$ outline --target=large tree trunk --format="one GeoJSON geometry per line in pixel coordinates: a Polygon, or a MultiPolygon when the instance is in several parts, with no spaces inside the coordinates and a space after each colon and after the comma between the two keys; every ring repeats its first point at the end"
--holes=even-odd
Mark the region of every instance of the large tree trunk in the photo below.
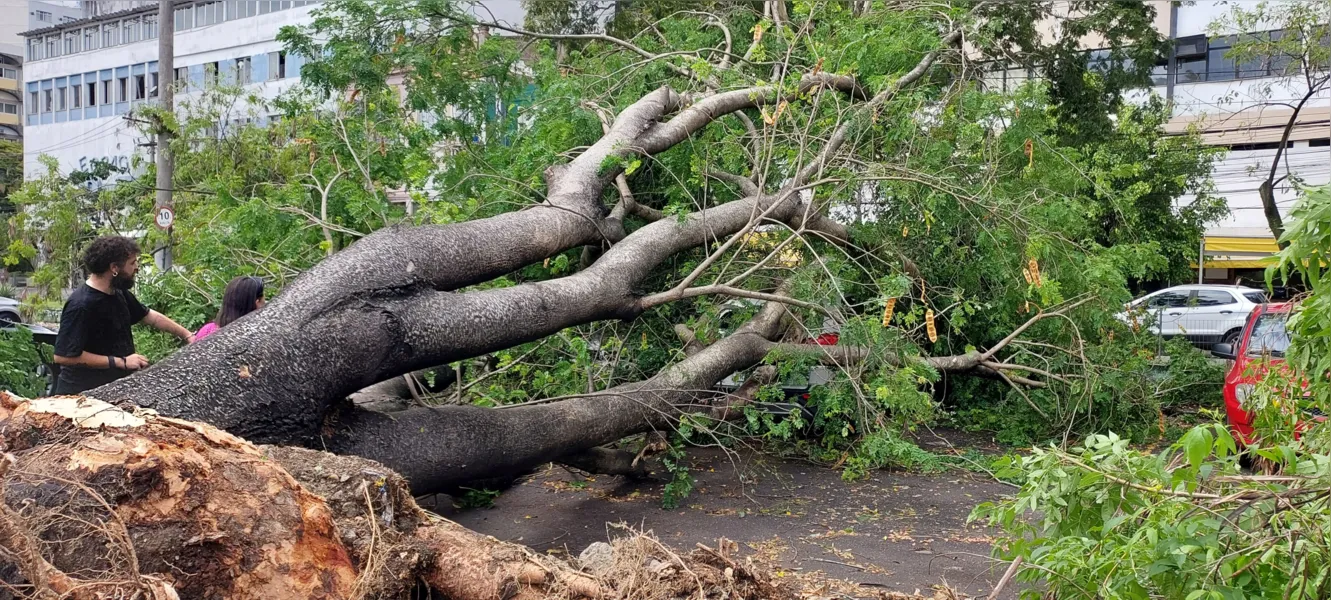
{"type": "Polygon", "coordinates": [[[670,428],[682,412],[700,412],[722,416],[748,397],[720,397],[709,389],[721,378],[760,362],[781,332],[785,306],[771,301],[757,316],[735,333],[646,380],[554,403],[496,409],[467,406],[423,407],[388,413],[347,407],[330,418],[328,433],[321,441],[330,452],[368,458],[389,464],[406,477],[417,494],[438,492],[475,479],[518,474],[559,457],[605,444],[646,430],[670,428]]]}

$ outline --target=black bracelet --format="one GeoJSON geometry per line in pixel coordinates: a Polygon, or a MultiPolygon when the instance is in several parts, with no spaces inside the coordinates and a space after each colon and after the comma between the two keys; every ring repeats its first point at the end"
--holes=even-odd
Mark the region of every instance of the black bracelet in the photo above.
{"type": "Polygon", "coordinates": [[[108,369],[114,369],[115,367],[113,360],[114,360],[112,356],[107,356],[108,364],[108,369]]]}

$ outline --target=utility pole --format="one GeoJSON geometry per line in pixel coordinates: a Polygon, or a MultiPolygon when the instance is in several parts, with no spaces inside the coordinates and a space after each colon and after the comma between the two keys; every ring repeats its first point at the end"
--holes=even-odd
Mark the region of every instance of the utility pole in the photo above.
{"type": "MultiPolygon", "coordinates": [[[[164,270],[170,269],[172,265],[172,225],[174,217],[173,192],[174,161],[170,149],[170,135],[163,117],[159,117],[157,126],[156,151],[156,188],[155,219],[158,225],[167,231],[167,241],[157,254],[158,267],[164,270]],[[170,216],[163,220],[163,214],[170,216]]],[[[173,114],[174,102],[174,0],[159,0],[158,69],[158,93],[161,115],[173,114]]]]}

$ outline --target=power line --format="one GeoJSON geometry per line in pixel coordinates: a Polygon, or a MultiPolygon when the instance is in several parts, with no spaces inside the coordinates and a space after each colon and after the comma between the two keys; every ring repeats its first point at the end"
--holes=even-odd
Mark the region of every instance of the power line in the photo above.
{"type": "MultiPolygon", "coordinates": [[[[80,145],[118,134],[122,128],[126,127],[122,121],[112,121],[72,138],[60,141],[43,148],[24,152],[25,156],[50,152],[80,145]],[[108,131],[103,131],[108,127],[119,127],[108,131]]],[[[30,133],[28,137],[34,137],[30,133]]]]}

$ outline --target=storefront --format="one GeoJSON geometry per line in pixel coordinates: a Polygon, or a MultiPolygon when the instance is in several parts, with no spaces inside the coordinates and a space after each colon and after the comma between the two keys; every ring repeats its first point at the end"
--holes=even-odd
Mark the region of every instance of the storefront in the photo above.
{"type": "Polygon", "coordinates": [[[1264,236],[1216,235],[1205,235],[1201,249],[1201,256],[1203,260],[1203,269],[1199,279],[1200,283],[1246,285],[1252,287],[1265,287],[1265,269],[1276,262],[1275,254],[1280,250],[1274,240],[1267,231],[1264,236]]]}

